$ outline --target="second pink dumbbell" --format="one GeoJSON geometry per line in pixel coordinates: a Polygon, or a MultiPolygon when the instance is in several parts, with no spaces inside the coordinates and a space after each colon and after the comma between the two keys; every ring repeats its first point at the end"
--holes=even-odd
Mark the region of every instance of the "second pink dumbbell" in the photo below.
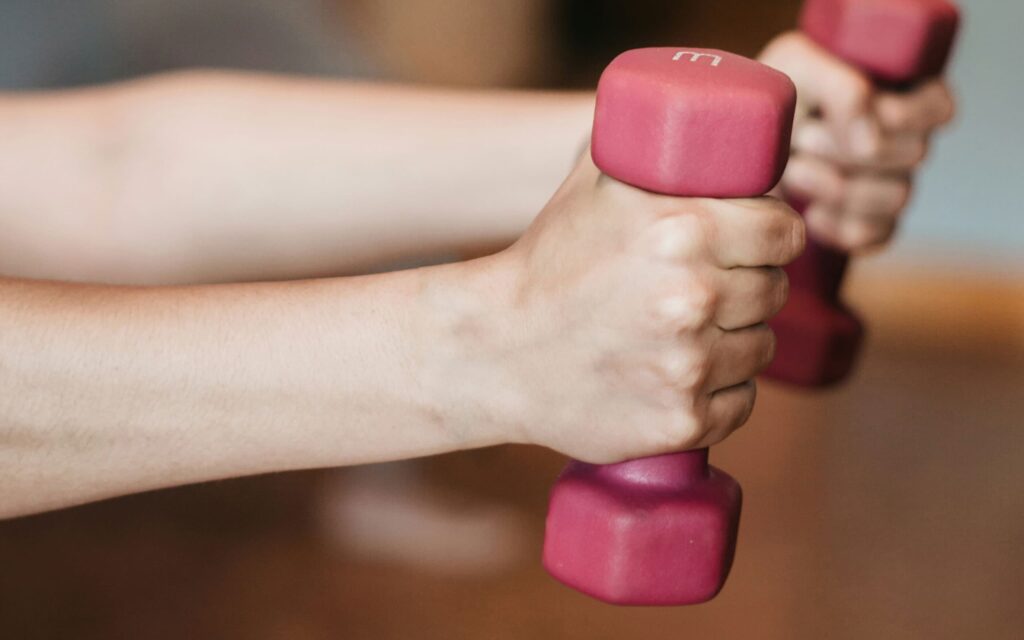
{"type": "MultiPolygon", "coordinates": [[[[958,8],[946,0],[806,0],[801,19],[802,30],[819,45],[861,70],[881,86],[891,90],[902,88],[941,74],[950,56],[960,20],[958,8]]],[[[809,237],[805,254],[786,268],[791,284],[789,303],[770,324],[778,338],[777,357],[766,372],[766,376],[804,387],[823,387],[840,382],[851,373],[863,341],[864,329],[862,322],[841,300],[841,289],[848,262],[848,255],[809,237]]],[[[803,210],[803,203],[793,202],[796,209],[803,210]]]]}

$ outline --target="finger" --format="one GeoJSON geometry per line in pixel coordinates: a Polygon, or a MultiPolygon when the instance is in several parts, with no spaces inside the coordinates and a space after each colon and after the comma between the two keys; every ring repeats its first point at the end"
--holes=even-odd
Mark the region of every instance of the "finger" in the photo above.
{"type": "Polygon", "coordinates": [[[776,341],[774,333],[766,324],[761,324],[738,330],[722,332],[711,348],[709,368],[705,382],[705,388],[712,392],[739,384],[753,378],[767,367],[774,357],[776,341]]]}
{"type": "Polygon", "coordinates": [[[804,231],[802,221],[797,213],[786,204],[774,198],[764,197],[751,199],[729,200],[705,200],[704,226],[710,230],[705,233],[712,257],[720,268],[772,266],[781,266],[789,263],[802,253],[804,244],[804,231]]]}
{"type": "Polygon", "coordinates": [[[811,203],[804,212],[808,235],[820,243],[848,252],[858,252],[877,247],[889,241],[897,228],[899,220],[906,208],[911,194],[911,182],[906,175],[881,175],[869,173],[862,173],[846,177],[841,199],[807,198],[811,203]]]}
{"type": "Polygon", "coordinates": [[[883,129],[887,131],[908,132],[928,132],[950,122],[955,114],[955,101],[946,83],[936,78],[908,92],[880,92],[875,99],[874,110],[883,129]]]}
{"type": "Polygon", "coordinates": [[[746,423],[752,413],[756,399],[756,384],[754,380],[748,380],[738,385],[717,391],[712,395],[707,407],[706,420],[708,427],[706,434],[697,444],[694,448],[700,448],[712,446],[722,441],[746,423]]]}
{"type": "Polygon", "coordinates": [[[802,155],[809,155],[829,162],[842,169],[868,169],[881,172],[914,170],[924,159],[928,150],[928,136],[920,132],[902,132],[890,133],[881,137],[875,154],[869,157],[857,156],[849,153],[841,147],[831,129],[820,120],[810,119],[805,121],[795,130],[793,140],[793,149],[802,155]]]}
{"type": "Polygon", "coordinates": [[[878,248],[888,243],[892,238],[898,226],[898,219],[894,217],[879,217],[869,218],[847,218],[840,221],[839,242],[842,249],[848,253],[861,253],[878,248]]]}
{"type": "Polygon", "coordinates": [[[820,113],[846,149],[859,157],[873,154],[880,134],[880,127],[872,108],[874,88],[869,78],[854,67],[847,64],[815,43],[803,34],[791,33],[777,39],[762,54],[761,61],[788,74],[796,84],[803,109],[811,113],[820,113]]]}
{"type": "Polygon", "coordinates": [[[841,211],[837,208],[824,204],[814,203],[807,208],[804,214],[807,229],[808,237],[813,239],[818,244],[844,251],[849,251],[844,238],[843,232],[841,211]]]}
{"type": "Polygon", "coordinates": [[[783,189],[787,195],[803,202],[823,204],[830,206],[840,206],[846,193],[846,180],[840,169],[832,162],[806,154],[798,154],[791,159],[782,180],[783,189]]]}
{"type": "Polygon", "coordinates": [[[898,216],[850,216],[825,206],[815,205],[808,208],[806,215],[809,237],[819,244],[833,248],[844,253],[858,253],[876,248],[887,243],[893,236],[898,226],[898,216]]]}
{"type": "Polygon", "coordinates": [[[718,272],[719,284],[719,300],[715,315],[715,322],[722,330],[729,331],[745,328],[765,322],[779,312],[785,304],[789,289],[788,277],[782,269],[777,267],[758,267],[756,268],[738,268],[718,272]]]}
{"type": "Polygon", "coordinates": [[[864,173],[849,176],[847,180],[846,196],[842,213],[849,217],[881,217],[894,218],[904,210],[909,202],[911,191],[911,183],[908,176],[882,175],[864,173]]]}

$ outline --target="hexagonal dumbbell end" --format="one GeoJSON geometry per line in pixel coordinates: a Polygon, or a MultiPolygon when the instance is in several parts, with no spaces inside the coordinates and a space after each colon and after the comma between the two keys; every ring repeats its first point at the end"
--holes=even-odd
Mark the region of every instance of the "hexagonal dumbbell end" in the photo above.
{"type": "Polygon", "coordinates": [[[960,14],[956,6],[946,0],[806,0],[801,19],[801,29],[829,51],[885,83],[902,84],[941,74],[947,63],[960,21],[960,14]]]}
{"type": "MultiPolygon", "coordinates": [[[[858,316],[841,302],[839,290],[848,261],[848,256],[810,240],[803,255],[785,268],[790,280],[790,294],[786,305],[769,323],[776,336],[776,357],[763,374],[767,377],[804,387],[817,388],[833,385],[847,378],[855,366],[865,334],[864,325],[858,316]]],[[[798,210],[803,208],[802,203],[795,203],[798,210]]]]}
{"type": "Polygon", "coordinates": [[[741,486],[727,474],[707,465],[707,449],[697,451],[657,457],[604,466],[573,462],[566,468],[552,492],[544,549],[544,565],[550,573],[568,585],[603,601],[626,605],[673,605],[703,603],[720,592],[732,564],[741,508],[741,486]]]}
{"type": "Polygon", "coordinates": [[[787,76],[747,58],[716,50],[700,49],[652,48],[627,51],[616,58],[602,74],[598,87],[591,151],[595,164],[607,175],[644,190],[678,196],[730,198],[758,196],[770,191],[778,182],[788,160],[795,102],[795,87],[787,76]]]}
{"type": "MultiPolygon", "coordinates": [[[[786,165],[796,97],[795,88],[787,76],[746,58],[715,50],[658,48],[629,51],[618,57],[604,73],[599,84],[591,151],[596,165],[609,176],[645,190],[677,196],[712,197],[749,197],[762,195],[776,185],[786,165]]],[[[609,603],[636,605],[682,605],[706,601],[720,591],[731,566],[738,528],[741,497],[739,485],[728,475],[707,465],[707,449],[601,466],[571,462],[554,487],[548,514],[543,562],[551,574],[568,585],[609,603]]]]}

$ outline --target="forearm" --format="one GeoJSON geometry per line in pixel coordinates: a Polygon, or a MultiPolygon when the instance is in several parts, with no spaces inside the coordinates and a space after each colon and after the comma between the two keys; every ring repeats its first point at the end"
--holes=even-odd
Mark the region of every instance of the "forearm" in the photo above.
{"type": "Polygon", "coordinates": [[[493,444],[505,439],[483,410],[489,390],[479,370],[461,357],[471,352],[465,327],[497,303],[486,261],[370,277],[290,283],[161,288],[117,288],[16,281],[0,282],[0,517],[18,515],[143,490],[240,475],[398,459],[493,444]]]}
{"type": "Polygon", "coordinates": [[[0,272],[32,276],[142,283],[198,282],[295,278],[344,272],[395,259],[507,243],[517,237],[560,182],[584,143],[592,113],[592,98],[585,94],[455,91],[215,73],[189,73],[87,91],[16,97],[0,102],[0,128],[19,144],[5,146],[0,164],[13,172],[0,173],[0,220],[19,233],[0,236],[0,272]],[[48,203],[44,213],[30,207],[41,200],[48,203]],[[90,246],[67,247],[81,237],[90,246]]]}

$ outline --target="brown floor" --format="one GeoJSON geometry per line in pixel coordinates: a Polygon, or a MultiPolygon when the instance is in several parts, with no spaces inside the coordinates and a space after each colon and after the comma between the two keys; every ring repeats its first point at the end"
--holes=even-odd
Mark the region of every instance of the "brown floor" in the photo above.
{"type": "Polygon", "coordinates": [[[507,448],[425,461],[431,483],[518,507],[531,522],[530,558],[498,576],[454,579],[360,560],[332,550],[317,532],[312,513],[324,473],[292,474],[169,491],[0,524],[0,639],[91,638],[402,639],[610,638],[907,639],[1021,638],[1024,627],[1024,436],[1021,406],[1024,388],[1024,324],[1007,324],[1013,335],[992,331],[985,348],[976,330],[971,342],[933,327],[949,319],[918,316],[927,339],[907,339],[899,319],[881,318],[857,379],[847,388],[821,396],[806,396],[766,384],[754,419],[744,432],[714,452],[714,461],[744,483],[745,508],[736,567],[723,595],[709,605],[680,609],[620,609],[590,601],[548,580],[536,562],[547,488],[561,464],[557,456],[535,449],[507,448]]]}

